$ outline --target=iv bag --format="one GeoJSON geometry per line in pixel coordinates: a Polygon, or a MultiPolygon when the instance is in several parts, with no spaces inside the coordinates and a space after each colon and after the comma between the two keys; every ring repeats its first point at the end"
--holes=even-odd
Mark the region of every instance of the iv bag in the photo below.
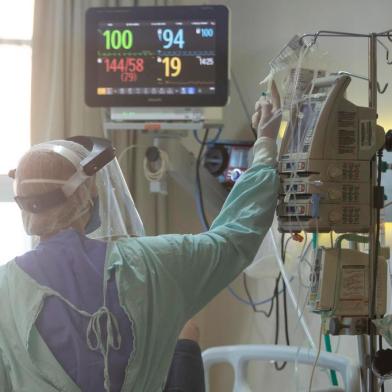
{"type": "Polygon", "coordinates": [[[311,88],[314,79],[321,77],[326,76],[327,72],[326,67],[326,53],[319,50],[317,46],[306,44],[302,45],[299,37],[295,36],[289,42],[280,52],[275,58],[270,61],[270,73],[260,84],[270,83],[274,80],[280,93],[282,102],[283,120],[288,121],[290,118],[290,113],[296,105],[311,88]]]}

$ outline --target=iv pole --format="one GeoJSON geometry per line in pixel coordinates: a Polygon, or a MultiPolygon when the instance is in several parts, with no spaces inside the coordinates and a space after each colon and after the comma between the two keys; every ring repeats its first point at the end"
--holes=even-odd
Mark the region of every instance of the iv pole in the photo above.
{"type": "MultiPolygon", "coordinates": [[[[374,197],[371,197],[372,202],[371,211],[371,225],[369,235],[369,256],[370,260],[369,289],[370,297],[369,320],[374,319],[376,312],[376,290],[375,283],[377,282],[378,260],[378,229],[374,201],[374,197]]],[[[374,109],[377,113],[377,35],[373,32],[369,37],[369,47],[368,51],[369,55],[369,63],[368,67],[369,77],[369,107],[374,109]]],[[[378,381],[371,369],[371,362],[375,355],[377,344],[377,336],[374,331],[370,320],[369,325],[369,338],[370,356],[367,362],[368,368],[368,381],[369,391],[374,392],[378,390],[378,381]]],[[[371,162],[371,170],[373,189],[376,187],[377,169],[377,164],[376,157],[374,157],[371,162]]],[[[371,195],[374,196],[374,191],[371,195]]]]}
{"type": "MultiPolygon", "coordinates": [[[[369,291],[370,295],[369,308],[369,338],[367,343],[365,336],[358,336],[358,345],[363,376],[362,385],[368,392],[376,392],[378,389],[378,381],[371,369],[371,361],[374,357],[377,345],[377,336],[374,331],[371,321],[376,315],[376,288],[378,265],[378,247],[379,229],[378,225],[379,221],[374,203],[374,194],[377,187],[377,162],[375,156],[371,162],[372,187],[371,198],[371,222],[369,234],[369,264],[370,268],[369,279],[369,291]]],[[[351,37],[358,38],[360,37],[368,39],[368,87],[369,92],[368,99],[369,107],[374,109],[377,113],[377,93],[384,93],[387,87],[387,85],[381,90],[377,80],[377,45],[380,44],[386,50],[386,61],[388,65],[392,63],[389,59],[389,50],[379,39],[379,37],[387,37],[392,43],[392,29],[381,33],[360,34],[331,31],[319,31],[314,34],[304,34],[301,38],[301,42],[305,43],[304,39],[307,37],[314,37],[310,45],[314,45],[319,37],[351,37]]]]}

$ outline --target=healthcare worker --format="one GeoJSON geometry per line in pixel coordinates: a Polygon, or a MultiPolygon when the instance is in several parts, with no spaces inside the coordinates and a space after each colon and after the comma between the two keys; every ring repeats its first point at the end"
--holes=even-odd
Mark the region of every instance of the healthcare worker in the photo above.
{"type": "Polygon", "coordinates": [[[28,234],[39,237],[39,246],[24,255],[16,258],[0,268],[0,383],[2,392],[108,391],[159,392],[163,390],[178,336],[185,323],[223,289],[252,261],[263,238],[271,224],[276,204],[279,180],[276,170],[276,137],[280,121],[278,95],[272,94],[273,102],[258,102],[253,120],[259,135],[254,147],[253,165],[238,181],[224,203],[222,210],[207,232],[196,235],[164,235],[153,237],[144,236],[143,226],[120,170],[111,145],[103,139],[81,137],[44,143],[34,146],[22,158],[14,174],[16,200],[22,211],[23,223],[28,234]]]}

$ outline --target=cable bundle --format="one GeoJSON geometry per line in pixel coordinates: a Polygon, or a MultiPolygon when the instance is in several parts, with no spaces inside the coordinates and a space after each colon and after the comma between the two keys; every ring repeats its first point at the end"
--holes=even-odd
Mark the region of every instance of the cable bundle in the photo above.
{"type": "Polygon", "coordinates": [[[156,147],[150,147],[147,151],[143,163],[144,175],[148,181],[161,181],[164,177],[170,167],[170,161],[167,152],[156,147]]]}

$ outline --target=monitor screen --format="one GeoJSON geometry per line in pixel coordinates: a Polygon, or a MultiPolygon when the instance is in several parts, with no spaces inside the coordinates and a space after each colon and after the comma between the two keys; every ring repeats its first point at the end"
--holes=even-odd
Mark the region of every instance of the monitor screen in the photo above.
{"type": "Polygon", "coordinates": [[[229,12],[225,6],[170,6],[168,7],[125,7],[92,8],[86,12],[86,102],[89,106],[101,106],[105,107],[126,106],[225,106],[228,96],[228,30],[229,12]]]}

